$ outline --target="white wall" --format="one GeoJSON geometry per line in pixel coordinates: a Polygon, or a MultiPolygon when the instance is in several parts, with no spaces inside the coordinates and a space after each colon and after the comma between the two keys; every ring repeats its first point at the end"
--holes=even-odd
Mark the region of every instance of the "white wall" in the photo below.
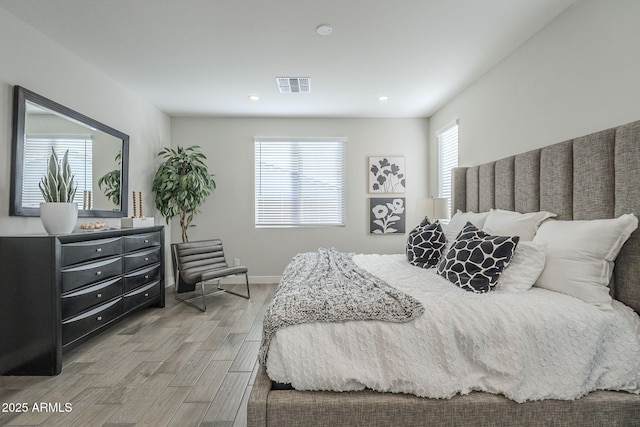
{"type": "MultiPolygon", "coordinates": [[[[460,165],[474,165],[631,121],[640,119],[640,28],[637,24],[640,13],[640,2],[633,0],[578,0],[575,4],[475,83],[463,91],[429,119],[308,119],[170,118],[0,8],[0,53],[3,59],[0,69],[0,234],[43,232],[38,218],[8,217],[12,85],[21,85],[129,134],[131,138],[130,188],[150,195],[146,205],[153,215],[150,187],[157,160],[156,153],[165,145],[202,145],[219,187],[195,219],[197,227],[191,230],[192,238],[222,237],[231,258],[238,257],[250,267],[252,276],[277,277],[291,257],[301,251],[314,250],[320,246],[334,246],[343,251],[393,253],[403,250],[405,236],[370,236],[367,232],[367,220],[366,163],[368,155],[404,155],[407,159],[407,205],[410,219],[417,198],[435,193],[437,186],[436,131],[458,117],[460,125],[460,165]],[[348,138],[347,227],[332,229],[255,229],[253,225],[253,136],[344,136],[348,138]]],[[[176,222],[170,235],[172,241],[179,241],[179,228],[176,222]]]]}
{"type": "MultiPolygon", "coordinates": [[[[129,185],[131,190],[141,191],[148,196],[146,216],[155,216],[151,194],[151,182],[157,163],[156,154],[162,147],[170,144],[170,120],[168,116],[129,90],[116,83],[105,75],[4,10],[0,8],[0,125],[0,235],[45,233],[39,218],[9,217],[13,85],[20,85],[125,133],[130,136],[130,162],[129,185]]],[[[110,225],[119,225],[119,219],[106,219],[110,225]]],[[[89,218],[79,218],[78,223],[94,221],[89,218]]],[[[157,217],[155,223],[162,223],[162,217],[157,217]]]]}
{"type": "MultiPolygon", "coordinates": [[[[426,196],[428,121],[424,119],[300,119],[170,118],[132,92],[118,84],[85,62],[0,8],[0,53],[3,59],[0,68],[0,235],[44,233],[39,218],[9,217],[9,211],[12,108],[13,86],[20,85],[130,135],[130,190],[145,192],[146,216],[156,216],[156,224],[164,224],[164,219],[158,216],[153,206],[151,184],[159,160],[155,155],[165,146],[200,144],[216,177],[218,188],[205,205],[195,221],[198,226],[190,231],[191,238],[222,237],[230,257],[240,257],[243,263],[249,266],[251,275],[263,277],[267,281],[279,276],[291,257],[298,252],[333,246],[343,251],[393,253],[404,251],[406,235],[374,236],[368,235],[367,157],[371,155],[404,155],[407,162],[407,193],[399,195],[407,199],[407,229],[411,229],[416,198],[426,196]],[[347,136],[347,226],[339,228],[269,229],[255,229],[253,223],[254,169],[253,136],[347,136]]],[[[168,230],[166,243],[180,241],[179,225],[175,220],[173,230],[168,230]]],[[[118,219],[107,219],[110,226],[119,224],[118,219]]],[[[93,220],[80,217],[79,223],[93,220]]]]}
{"type": "Polygon", "coordinates": [[[430,119],[430,189],[437,189],[437,145],[436,132],[454,119],[459,118],[459,159],[461,167],[482,163],[640,119],[640,0],[579,0],[484,76],[449,102],[430,119]]]}
{"type": "MultiPolygon", "coordinates": [[[[171,139],[174,146],[200,145],[207,158],[210,171],[216,175],[217,188],[195,218],[196,227],[189,231],[190,240],[222,237],[229,260],[238,256],[256,281],[271,281],[281,273],[291,258],[298,252],[313,251],[321,247],[333,247],[345,252],[399,253],[405,251],[406,235],[373,236],[368,234],[368,197],[373,196],[367,193],[367,157],[373,155],[398,155],[406,157],[407,192],[398,196],[407,198],[407,231],[413,227],[415,199],[427,196],[427,172],[424,166],[427,161],[428,120],[424,119],[328,119],[276,118],[171,118],[171,139]],[[254,227],[254,136],[269,137],[347,137],[346,163],[347,171],[347,211],[346,227],[324,228],[258,229],[254,227]]],[[[176,219],[172,228],[172,241],[180,241],[180,228],[176,219]]]]}

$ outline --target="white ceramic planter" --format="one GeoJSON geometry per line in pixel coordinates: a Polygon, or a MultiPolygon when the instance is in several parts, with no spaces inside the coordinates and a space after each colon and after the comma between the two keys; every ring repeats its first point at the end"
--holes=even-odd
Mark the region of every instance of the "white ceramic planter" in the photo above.
{"type": "Polygon", "coordinates": [[[43,225],[48,234],[67,234],[72,232],[76,224],[78,216],[78,210],[77,203],[48,202],[48,203],[40,203],[40,217],[43,225]]]}

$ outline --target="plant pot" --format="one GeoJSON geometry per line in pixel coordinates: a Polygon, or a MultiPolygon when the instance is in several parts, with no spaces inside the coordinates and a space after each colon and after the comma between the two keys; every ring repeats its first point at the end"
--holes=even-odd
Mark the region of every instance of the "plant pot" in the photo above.
{"type": "Polygon", "coordinates": [[[46,202],[48,203],[40,203],[40,215],[41,221],[47,233],[52,235],[57,234],[67,234],[72,232],[76,224],[78,216],[78,210],[77,203],[46,202]]]}

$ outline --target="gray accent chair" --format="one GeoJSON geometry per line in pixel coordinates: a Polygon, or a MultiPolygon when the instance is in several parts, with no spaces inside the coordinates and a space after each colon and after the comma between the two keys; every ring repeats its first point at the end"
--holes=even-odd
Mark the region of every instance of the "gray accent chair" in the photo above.
{"type": "Polygon", "coordinates": [[[177,243],[171,244],[175,282],[175,299],[206,312],[206,296],[224,292],[250,299],[250,293],[247,266],[229,266],[226,261],[221,239],[212,239],[193,242],[177,243]],[[246,295],[220,288],[220,280],[228,276],[245,274],[246,288],[246,295]],[[205,294],[205,282],[216,281],[216,291],[205,294]],[[200,295],[195,295],[188,298],[180,298],[180,294],[195,292],[199,284],[200,295]],[[202,307],[191,301],[202,297],[202,307]]]}

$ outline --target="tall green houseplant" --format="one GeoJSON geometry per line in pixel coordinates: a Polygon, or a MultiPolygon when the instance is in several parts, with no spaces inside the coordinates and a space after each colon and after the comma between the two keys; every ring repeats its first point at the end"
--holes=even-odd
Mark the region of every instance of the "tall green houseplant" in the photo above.
{"type": "Polygon", "coordinates": [[[163,162],[159,167],[155,175],[152,188],[155,194],[155,204],[157,208],[165,218],[167,223],[175,216],[179,216],[183,242],[188,242],[188,228],[193,226],[192,222],[196,213],[199,212],[199,208],[216,187],[213,174],[209,173],[207,166],[204,162],[206,156],[200,152],[200,146],[193,146],[186,148],[179,146],[175,149],[171,148],[165,148],[157,155],[163,158],[163,162]]]}

